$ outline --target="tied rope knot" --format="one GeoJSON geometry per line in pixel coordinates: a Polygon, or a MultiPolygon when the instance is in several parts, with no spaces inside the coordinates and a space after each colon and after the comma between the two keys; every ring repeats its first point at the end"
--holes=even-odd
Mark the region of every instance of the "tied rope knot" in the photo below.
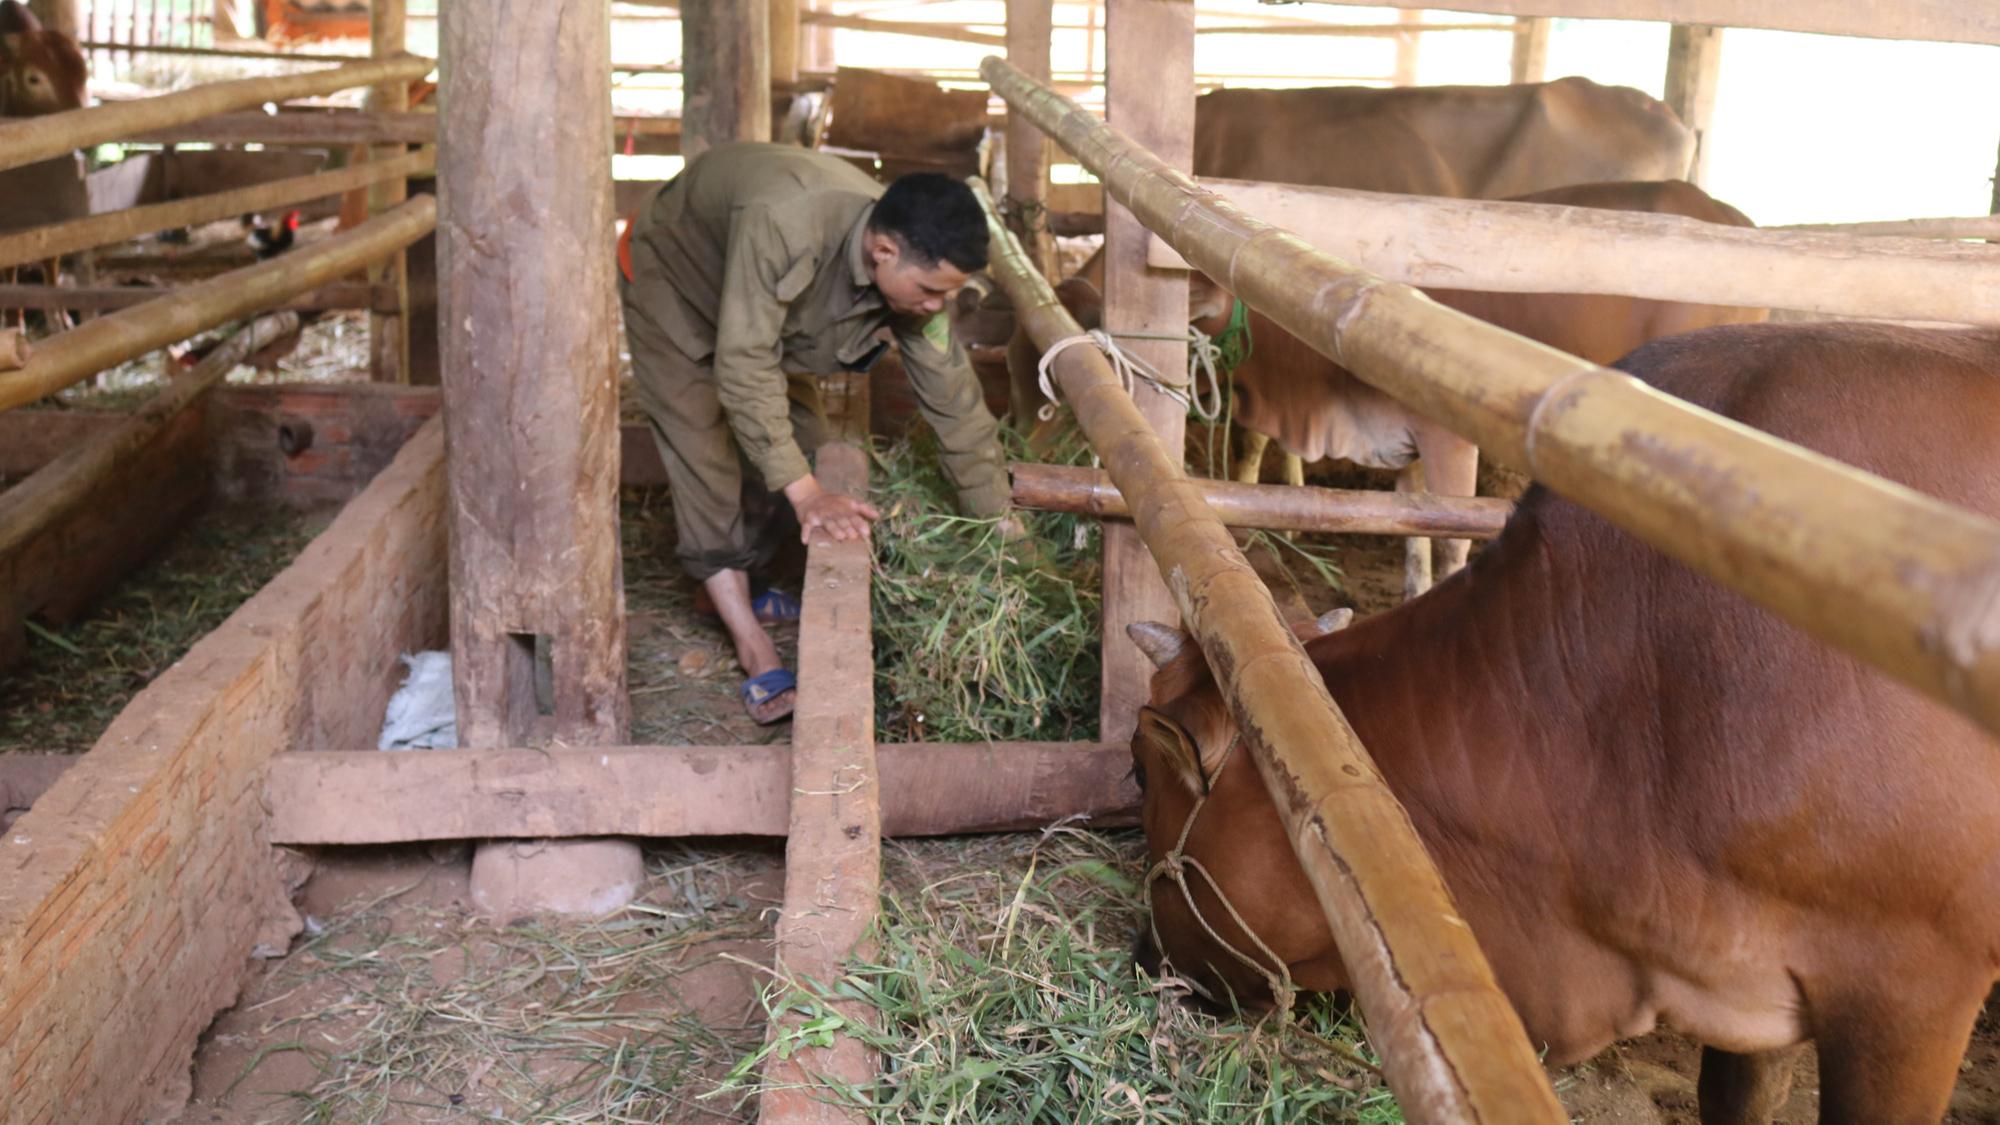
{"type": "Polygon", "coordinates": [[[1100,328],[1057,340],[1038,360],[1038,382],[1046,401],[1036,414],[1041,421],[1053,420],[1059,403],[1053,377],[1053,361],[1067,348],[1089,342],[1106,355],[1128,396],[1132,392],[1136,379],[1143,379],[1203,422],[1216,422],[1223,410],[1223,384],[1239,366],[1250,358],[1253,348],[1248,306],[1239,299],[1233,301],[1230,319],[1222,334],[1212,337],[1190,323],[1185,336],[1162,333],[1111,332],[1100,328]],[[1170,380],[1153,365],[1124,351],[1116,341],[1122,339],[1185,341],[1189,347],[1187,379],[1181,381],[1170,380]]]}

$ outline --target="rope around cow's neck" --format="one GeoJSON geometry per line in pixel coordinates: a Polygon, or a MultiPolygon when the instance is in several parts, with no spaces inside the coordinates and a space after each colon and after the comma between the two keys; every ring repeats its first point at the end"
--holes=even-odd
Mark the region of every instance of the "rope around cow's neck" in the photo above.
{"type": "MultiPolygon", "coordinates": [[[[1273,996],[1277,1010],[1288,1020],[1297,991],[1286,963],[1251,929],[1215,879],[1200,862],[1186,855],[1185,850],[1193,827],[1211,794],[1204,792],[1190,812],[1172,849],[1148,870],[1145,882],[1149,896],[1154,880],[1166,875],[1179,890],[1190,912],[1211,940],[1238,961],[1264,978],[1273,996]],[[1204,915],[1196,902],[1186,876],[1189,867],[1201,876],[1236,926],[1276,968],[1275,972],[1224,939],[1204,915]]],[[[1148,921],[1155,948],[1166,955],[1157,926],[1157,910],[1149,910],[1148,921]]],[[[1188,985],[1213,1003],[1223,1003],[1197,981],[1188,978],[1188,985]]],[[[1218,776],[1241,742],[1240,738],[1235,741],[1214,773],[1218,776]]]]}

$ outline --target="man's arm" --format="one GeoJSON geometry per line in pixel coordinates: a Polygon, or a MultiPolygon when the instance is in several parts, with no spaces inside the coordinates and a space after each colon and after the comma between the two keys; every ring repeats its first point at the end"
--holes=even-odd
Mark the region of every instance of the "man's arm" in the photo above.
{"type": "Polygon", "coordinates": [[[998,442],[998,423],[985,405],[982,389],[963,347],[951,335],[947,313],[941,312],[929,320],[897,320],[894,330],[906,371],[915,393],[919,409],[939,438],[942,467],[957,488],[958,505],[965,515],[987,517],[1000,514],[1009,506],[1010,488],[1004,456],[998,442]]]}

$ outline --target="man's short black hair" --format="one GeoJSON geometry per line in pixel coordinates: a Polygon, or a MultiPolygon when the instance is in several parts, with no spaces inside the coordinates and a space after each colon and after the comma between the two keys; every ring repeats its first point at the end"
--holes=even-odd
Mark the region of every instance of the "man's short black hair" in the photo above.
{"type": "Polygon", "coordinates": [[[969,274],[987,265],[989,236],[985,214],[968,186],[949,176],[931,171],[905,174],[893,182],[876,204],[868,225],[872,230],[895,236],[921,266],[929,267],[944,261],[969,274]]]}

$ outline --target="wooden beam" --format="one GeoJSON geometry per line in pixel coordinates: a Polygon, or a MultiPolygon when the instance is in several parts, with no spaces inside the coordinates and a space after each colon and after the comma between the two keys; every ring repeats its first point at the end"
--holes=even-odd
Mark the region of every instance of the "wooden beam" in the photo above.
{"type": "Polygon", "coordinates": [[[434,164],[430,153],[410,153],[391,160],[325,171],[187,198],[143,206],[0,234],[0,268],[40,261],[159,232],[317,200],[371,184],[429,174],[434,164]]]}
{"type": "MultiPolygon", "coordinates": [[[[1515,506],[1502,499],[1280,485],[1266,485],[1204,480],[1196,482],[1206,503],[1225,526],[1288,531],[1486,539],[1498,535],[1515,506]]],[[[1011,464],[1012,504],[1022,508],[1090,514],[1101,518],[1130,519],[1126,501],[1104,470],[1031,463],[1011,464]]]]}
{"type": "MultiPolygon", "coordinates": [[[[1114,126],[1180,168],[1192,166],[1194,103],[1194,5],[1174,0],[1109,0],[1107,11],[1107,116],[1114,126]]],[[[1129,737],[1148,694],[1153,664],[1127,636],[1126,626],[1139,621],[1177,621],[1177,607],[1139,537],[1130,527],[1114,525],[1104,529],[1103,650],[1100,732],[1109,741],[1129,737]]],[[[1166,337],[1162,339],[1126,339],[1126,349],[1165,373],[1187,370],[1185,334],[1188,296],[1186,272],[1148,267],[1148,233],[1127,208],[1107,206],[1103,327],[1115,333],[1166,337]]],[[[1141,383],[1132,398],[1167,450],[1181,449],[1185,410],[1174,400],[1141,383]]]]}
{"type": "MultiPolygon", "coordinates": [[[[785,892],[776,928],[775,972],[780,980],[833,983],[846,971],[850,958],[863,955],[879,901],[882,794],[875,741],[870,585],[873,551],[868,540],[833,541],[822,534],[809,544],[800,623],[797,703],[793,718],[785,892]]],[[[787,1058],[775,1053],[766,1061],[758,1117],[761,1125],[864,1121],[860,1108],[834,1102],[825,1086],[867,1084],[879,1069],[879,1055],[856,1034],[842,1031],[827,1047],[796,1041],[787,1058]]],[[[838,437],[818,449],[814,473],[826,489],[858,496],[868,492],[868,376],[851,372],[822,387],[838,437]]],[[[766,1038],[777,1042],[796,1036],[809,1014],[789,1008],[771,1018],[766,1038]]],[[[871,1016],[860,1002],[835,1002],[836,1010],[859,1027],[871,1016]]]]}
{"type": "Polygon", "coordinates": [[[1865,237],[1890,236],[1924,239],[1984,239],[1990,241],[2000,238],[2000,214],[1986,216],[1919,218],[1838,223],[1792,224],[1763,227],[1766,231],[1793,231],[1811,233],[1840,234],[1865,237]]]}
{"type": "Polygon", "coordinates": [[[1510,80],[1515,84],[1539,83],[1545,80],[1553,20],[1545,17],[1517,17],[1514,22],[1515,39],[1510,60],[1510,80]]]}
{"type": "Polygon", "coordinates": [[[1476,443],[1485,455],[1520,470],[1820,639],[1953,707],[1993,731],[2000,731],[2000,648],[1975,633],[2000,585],[2000,522],[1921,496],[1653,391],[1623,373],[1597,367],[1442,307],[1414,290],[1378,279],[1234,208],[1116,135],[1083,109],[1018,77],[999,59],[984,64],[996,87],[1106,179],[1108,193],[1134,206],[1194,264],[1296,337],[1362,379],[1476,443]]]}
{"type": "Polygon", "coordinates": [[[0,1087],[7,1090],[7,1117],[21,1122],[118,1121],[174,1117],[184,1108],[194,1047],[216,1012],[235,1002],[253,950],[283,951],[302,926],[289,901],[288,859],[270,846],[261,796],[265,761],[281,748],[370,745],[398,676],[394,653],[435,647],[443,635],[445,538],[442,431],[431,426],[280,575],[138,694],[88,752],[0,840],[0,1087]]]}
{"type": "MultiPolygon", "coordinates": [[[[46,285],[0,284],[0,308],[45,310],[54,309],[95,312],[125,309],[157,299],[174,291],[151,286],[111,286],[71,287],[46,285]]],[[[319,287],[267,306],[271,310],[307,311],[312,310],[389,308],[392,295],[366,283],[338,282],[319,287]]]]}
{"type": "Polygon", "coordinates": [[[732,141],[769,141],[771,125],[767,4],[734,0],[688,0],[682,10],[684,85],[682,150],[690,160],[712,145],[732,141]]]}
{"type": "Polygon", "coordinates": [[[1435,0],[1325,0],[1333,4],[1445,10],[1498,15],[1656,21],[1716,27],[1743,27],[1877,38],[2000,44],[2000,10],[1991,5],[1945,0],[1797,0],[1777,5],[1766,0],[1451,0],[1441,5],[1435,0]]]}
{"type": "Polygon", "coordinates": [[[802,22],[811,25],[865,32],[1002,47],[1007,45],[1006,36],[973,30],[953,23],[941,22],[894,21],[839,14],[829,11],[814,11],[801,16],[802,22]]]}
{"type": "MultiPolygon", "coordinates": [[[[1053,235],[1047,223],[1049,144],[1045,134],[1026,121],[1011,115],[1007,121],[1005,150],[1006,198],[1010,213],[1010,227],[1023,242],[1033,260],[1052,283],[1060,279],[1053,235]]],[[[1047,82],[1049,78],[1053,0],[1007,0],[1007,54],[1014,64],[1038,81],[1047,82]]],[[[1023,403],[1015,402],[1016,417],[1028,417],[1018,412],[1023,403]]]]}
{"type": "Polygon", "coordinates": [[[246,357],[300,326],[295,312],[264,316],[222,343],[191,372],[168,385],[117,426],[63,452],[24,481],[0,493],[0,671],[22,650],[21,631],[32,617],[62,623],[73,619],[181,528],[186,516],[206,500],[210,485],[202,416],[191,408],[246,357]]]}
{"type": "Polygon", "coordinates": [[[1335,24],[1229,25],[1197,26],[1196,35],[1251,35],[1297,37],[1350,38],[1390,38],[1415,41],[1415,37],[1428,32],[1500,31],[1511,32],[1514,28],[1510,24],[1497,22],[1427,23],[1416,17],[1389,24],[1335,24]]]}
{"type": "Polygon", "coordinates": [[[1415,10],[1404,10],[1397,13],[1395,44],[1395,57],[1392,81],[1396,87],[1411,86],[1417,84],[1417,70],[1421,41],[1415,31],[1408,30],[1421,24],[1425,13],[1415,10]]]}
{"type": "MultiPolygon", "coordinates": [[[[407,249],[399,248],[369,266],[368,279],[372,284],[389,288],[395,296],[393,312],[371,311],[367,320],[371,378],[377,382],[409,382],[410,357],[407,327],[411,311],[407,249]]],[[[368,12],[371,35],[371,55],[380,61],[405,54],[406,0],[369,0],[368,12]]],[[[407,200],[407,175],[373,180],[367,190],[367,210],[370,215],[381,215],[407,200]]],[[[367,91],[365,109],[376,112],[396,113],[409,111],[409,83],[398,80],[375,85],[367,91]]],[[[366,149],[368,164],[375,165],[408,159],[407,148],[399,143],[366,149]]]]}
{"type": "Polygon", "coordinates": [[[1699,186],[1707,184],[1708,136],[1712,123],[1719,76],[1723,28],[1676,24],[1671,30],[1663,100],[1695,135],[1696,149],[1688,179],[1699,186]]]}
{"type": "Polygon", "coordinates": [[[801,20],[800,6],[803,0],[769,0],[768,32],[769,36],[769,80],[774,89],[792,90],[799,83],[799,63],[801,20]]]}
{"type": "Polygon", "coordinates": [[[101,105],[33,118],[16,118],[0,122],[0,168],[10,168],[111,141],[250,106],[328,94],[387,81],[407,81],[426,76],[433,66],[430,60],[410,57],[392,60],[358,62],[311,73],[232,80],[133,101],[101,105]]]}
{"type": "MultiPolygon", "coordinates": [[[[177,143],[248,144],[336,147],[388,144],[434,144],[437,140],[438,115],[432,111],[374,112],[351,110],[289,110],[273,114],[256,111],[239,111],[208,116],[166,129],[151,130],[129,138],[135,143],[173,144],[177,143]]],[[[643,150],[649,142],[668,140],[677,142],[681,129],[680,118],[651,115],[620,115],[612,117],[611,134],[620,142],[632,136],[643,150]]]]}
{"type": "MultiPolygon", "coordinates": [[[[791,831],[792,750],[778,744],[716,747],[640,746],[522,750],[288,753],[272,758],[264,789],[273,844],[350,845],[452,839],[626,836],[645,838],[727,835],[784,837],[791,831]]],[[[879,746],[882,833],[908,837],[1037,829],[1070,817],[1084,817],[1094,827],[1132,824],[1139,796],[1130,779],[1131,753],[1127,744],[1071,743],[919,744],[879,746]]]]}
{"type": "Polygon", "coordinates": [[[435,202],[426,195],[349,231],[271,259],[181,288],[146,303],[94,320],[38,343],[36,354],[21,371],[0,374],[0,411],[42,398],[109,367],[333,281],[418,238],[436,223],[435,202]]]}
{"type": "MultiPolygon", "coordinates": [[[[1622,294],[1659,300],[1759,308],[1781,307],[1838,316],[2000,325],[2000,248],[1975,244],[1731,227],[1670,215],[1508,202],[1453,200],[1203,178],[1202,184],[1262,220],[1284,227],[1315,246],[1375,274],[1413,285],[1476,291],[1622,294]]],[[[1185,264],[1179,254],[1157,239],[1151,251],[1155,264],[1185,264]]]]}
{"type": "Polygon", "coordinates": [[[533,639],[545,638],[554,665],[553,736],[574,745],[622,744],[629,717],[624,685],[623,595],[616,527],[617,326],[611,255],[599,252],[612,225],[609,178],[575,171],[609,167],[609,134],[553,124],[588,119],[608,101],[606,0],[558,8],[525,0],[473,0],[442,11],[446,117],[438,156],[444,212],[439,228],[440,317],[446,415],[453,460],[453,655],[460,743],[470,749],[530,745],[536,712],[533,639]],[[523,276],[562,281],[529,301],[521,298],[523,276]],[[517,170],[504,178],[487,174],[500,167],[517,170]]]}
{"type": "Polygon", "coordinates": [[[206,406],[212,480],[220,498],[229,502],[320,509],[349,500],[393,459],[402,446],[440,408],[436,388],[410,388],[373,383],[333,384],[280,383],[223,387],[212,393],[206,406]]]}
{"type": "MultiPolygon", "coordinates": [[[[1334,936],[1392,1090],[1404,1107],[1420,1107],[1428,1120],[1460,1122],[1567,1122],[1534,1050],[1409,819],[1350,727],[1265,586],[1183,469],[1180,442],[1168,447],[1151,432],[1100,351],[1069,347],[1052,363],[1053,373],[1080,426],[1138,515],[1135,526],[1161,575],[1171,574],[1177,607],[1204,653],[1334,936]]],[[[1044,280],[1027,266],[1015,242],[989,217],[999,244],[991,270],[1028,334],[1044,349],[1080,330],[1044,280]]],[[[1060,141],[1055,110],[1001,60],[988,58],[985,68],[995,90],[1017,107],[1028,105],[1060,141]]]]}
{"type": "Polygon", "coordinates": [[[152,44],[132,44],[98,40],[79,40],[79,47],[86,51],[112,51],[136,54],[150,54],[173,57],[242,59],[286,63],[349,63],[357,61],[357,56],[350,54],[295,52],[271,47],[259,48],[220,48],[158,43],[152,44]]]}

